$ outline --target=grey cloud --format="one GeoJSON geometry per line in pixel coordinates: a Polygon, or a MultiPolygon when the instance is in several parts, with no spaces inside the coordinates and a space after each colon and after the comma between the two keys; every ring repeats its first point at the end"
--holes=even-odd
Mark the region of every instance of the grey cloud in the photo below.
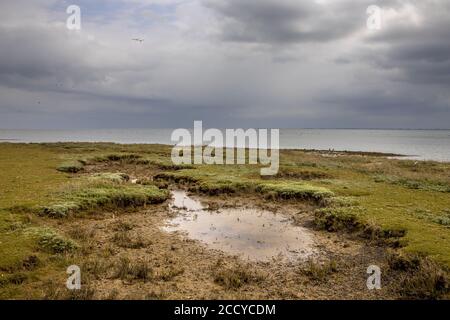
{"type": "Polygon", "coordinates": [[[423,20],[417,25],[405,25],[401,19],[389,21],[381,32],[373,34],[364,39],[365,47],[353,53],[354,58],[363,60],[378,68],[399,71],[393,76],[394,80],[426,85],[443,85],[448,86],[450,82],[450,5],[445,1],[410,1],[417,7],[417,12],[423,20]]]}
{"type": "Polygon", "coordinates": [[[386,88],[374,90],[365,90],[362,88],[357,88],[358,90],[351,95],[333,92],[329,92],[316,99],[330,106],[334,106],[343,111],[352,114],[360,114],[368,116],[384,116],[388,117],[403,116],[408,116],[412,115],[419,117],[426,115],[431,115],[449,111],[448,106],[445,102],[434,96],[432,92],[409,92],[403,88],[386,88]]]}
{"type": "Polygon", "coordinates": [[[315,1],[273,0],[198,0],[208,9],[189,0],[189,12],[203,18],[193,33],[188,18],[176,27],[176,15],[172,26],[155,24],[142,35],[146,42],[137,45],[129,40],[137,31],[122,23],[127,20],[126,11],[119,21],[111,20],[106,26],[90,21],[79,35],[68,33],[62,22],[54,18],[50,9],[53,0],[40,0],[21,18],[19,9],[13,19],[7,17],[12,5],[0,5],[0,54],[0,127],[42,128],[64,128],[191,127],[194,120],[202,120],[210,127],[428,127],[447,127],[450,122],[450,95],[447,91],[450,83],[450,44],[449,5],[444,1],[424,1],[404,0],[368,1],[331,0],[318,5],[315,1]],[[365,29],[367,5],[375,3],[386,7],[399,8],[406,3],[416,4],[423,16],[429,17],[430,23],[411,27],[406,20],[393,23],[380,32],[368,35],[365,29]],[[88,33],[95,35],[97,40],[88,40],[88,33]],[[35,12],[38,19],[27,19],[35,12]]]}
{"type": "Polygon", "coordinates": [[[203,2],[221,18],[221,38],[226,41],[269,44],[273,45],[301,43],[306,42],[322,42],[333,41],[348,35],[365,25],[366,15],[366,8],[374,1],[331,1],[324,4],[313,1],[281,0],[206,0],[203,2]]]}

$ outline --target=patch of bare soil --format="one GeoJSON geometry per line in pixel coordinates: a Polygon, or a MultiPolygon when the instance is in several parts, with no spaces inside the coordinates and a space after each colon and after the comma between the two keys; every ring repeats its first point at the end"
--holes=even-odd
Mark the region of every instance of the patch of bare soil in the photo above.
{"type": "MultiPolygon", "coordinates": [[[[237,256],[231,256],[217,250],[213,250],[203,243],[189,239],[183,233],[170,233],[162,230],[165,222],[175,214],[169,211],[167,204],[153,206],[139,211],[119,214],[104,214],[93,219],[85,218],[60,225],[62,230],[76,239],[82,246],[79,255],[70,260],[81,266],[84,282],[92,291],[92,298],[99,299],[369,299],[396,298],[390,281],[384,281],[382,290],[369,291],[366,286],[367,276],[366,271],[369,264],[387,268],[385,250],[379,247],[371,247],[359,241],[350,239],[342,235],[313,230],[317,248],[321,254],[307,261],[290,262],[273,260],[269,262],[246,261],[237,256]]],[[[270,208],[295,219],[295,223],[311,227],[307,214],[291,204],[286,206],[266,204],[270,208]]],[[[256,199],[233,199],[213,200],[220,206],[240,206],[244,201],[248,204],[256,199]]]]}

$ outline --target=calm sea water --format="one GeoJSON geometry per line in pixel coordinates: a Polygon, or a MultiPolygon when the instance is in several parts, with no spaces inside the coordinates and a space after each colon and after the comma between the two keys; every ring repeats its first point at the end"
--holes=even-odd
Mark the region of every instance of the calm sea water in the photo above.
{"type": "MultiPolygon", "coordinates": [[[[375,130],[331,129],[285,129],[280,131],[280,147],[286,149],[316,149],[325,150],[332,149],[342,151],[359,151],[392,153],[405,155],[412,159],[425,160],[450,161],[450,130],[375,130]]],[[[171,137],[172,129],[116,129],[112,130],[79,130],[75,131],[63,130],[0,130],[0,142],[111,142],[127,144],[144,143],[172,144],[171,137]]]]}

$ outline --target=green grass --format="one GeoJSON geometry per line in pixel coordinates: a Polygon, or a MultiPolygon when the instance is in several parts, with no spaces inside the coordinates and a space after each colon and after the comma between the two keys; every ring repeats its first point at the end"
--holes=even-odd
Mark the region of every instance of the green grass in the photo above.
{"type": "MultiPolygon", "coordinates": [[[[107,203],[112,205],[130,203],[136,204],[157,202],[166,197],[166,192],[153,187],[131,186],[114,185],[125,178],[119,174],[97,175],[81,183],[74,181],[71,167],[83,167],[84,160],[96,155],[115,153],[124,153],[121,145],[107,144],[101,145],[89,144],[14,144],[0,143],[0,299],[29,296],[40,297],[38,289],[20,285],[18,283],[47,278],[53,274],[66,274],[63,268],[49,258],[55,254],[64,254],[76,247],[75,242],[45,225],[39,216],[30,214],[35,208],[50,207],[49,204],[55,205],[54,211],[67,213],[75,208],[101,206],[107,203]],[[37,255],[41,261],[36,270],[28,271],[29,259],[37,255]],[[35,230],[41,230],[41,234],[36,234],[35,230]],[[102,183],[108,186],[101,187],[102,183]]],[[[155,160],[170,152],[167,147],[155,146],[150,154],[155,156],[155,160]]],[[[143,151],[141,146],[135,145],[136,150],[143,151]]]]}
{"type": "Polygon", "coordinates": [[[318,202],[331,197],[334,195],[331,191],[326,188],[299,182],[290,183],[286,182],[281,183],[264,183],[258,184],[256,190],[264,194],[272,194],[275,198],[288,199],[313,200],[318,202]]]}
{"type": "Polygon", "coordinates": [[[289,179],[306,180],[331,179],[332,175],[326,170],[316,168],[312,167],[308,168],[303,168],[296,166],[282,165],[279,169],[278,173],[274,178],[289,179]]]}
{"type": "MultiPolygon", "coordinates": [[[[70,179],[63,173],[59,172],[55,169],[60,164],[62,159],[56,151],[37,145],[7,144],[0,144],[0,266],[0,274],[7,278],[12,279],[18,274],[24,274],[24,263],[29,257],[37,254],[41,256],[37,239],[28,233],[27,229],[38,223],[26,214],[22,213],[12,212],[11,207],[29,208],[47,203],[50,193],[64,185],[70,179]]],[[[24,289],[5,282],[3,287],[0,291],[0,297],[5,298],[21,295],[24,289]]]]}
{"type": "Polygon", "coordinates": [[[151,185],[133,185],[117,184],[115,180],[111,182],[103,181],[96,182],[80,183],[69,187],[64,192],[57,194],[58,200],[51,204],[39,207],[39,213],[42,215],[57,218],[61,218],[73,213],[97,209],[112,208],[110,209],[119,208],[136,207],[148,204],[155,204],[163,202],[168,199],[169,195],[168,190],[163,190],[151,185]]]}
{"type": "Polygon", "coordinates": [[[1,192],[0,203],[0,208],[9,208],[15,206],[33,206],[47,201],[49,193],[66,183],[69,179],[66,175],[55,170],[61,164],[61,154],[56,150],[48,149],[38,145],[6,144],[0,144],[0,188],[1,192]]]}
{"type": "Polygon", "coordinates": [[[430,181],[426,179],[422,180],[404,178],[392,176],[380,175],[376,175],[374,179],[376,183],[377,182],[386,182],[392,184],[399,185],[411,189],[415,189],[429,191],[434,191],[439,192],[450,193],[450,183],[445,182],[441,181],[430,181]]]}
{"type": "Polygon", "coordinates": [[[89,175],[89,179],[92,181],[104,181],[108,182],[119,183],[128,182],[130,179],[128,175],[124,173],[97,173],[90,176],[89,175]]]}
{"type": "Polygon", "coordinates": [[[62,236],[57,233],[53,230],[48,228],[33,228],[27,231],[31,236],[36,238],[38,245],[45,250],[53,254],[58,253],[67,253],[76,250],[78,246],[77,243],[72,240],[62,236]]]}
{"type": "MultiPolygon", "coordinates": [[[[191,190],[213,195],[222,193],[239,195],[254,194],[270,200],[311,201],[319,203],[321,208],[316,215],[318,225],[330,230],[353,229],[367,237],[384,237],[397,240],[403,253],[424,255],[443,266],[450,267],[450,198],[447,193],[450,182],[450,163],[422,162],[389,159],[375,154],[338,153],[332,156],[314,152],[283,150],[280,155],[280,170],[278,176],[261,178],[259,165],[207,166],[174,166],[170,161],[171,147],[158,145],[122,145],[107,143],[61,143],[57,144],[0,144],[0,269],[9,277],[5,284],[2,296],[20,296],[20,289],[11,284],[20,280],[20,274],[15,281],[13,274],[24,272],[21,268],[25,259],[38,252],[43,261],[47,261],[37,238],[26,232],[31,228],[46,228],[46,219],[29,213],[32,208],[45,208],[49,215],[65,216],[74,212],[142,205],[164,201],[168,196],[167,191],[158,189],[158,185],[176,184],[185,185],[191,190]],[[112,166],[121,171],[120,166],[149,171],[142,184],[130,184],[127,177],[120,173],[105,173],[87,176],[87,167],[94,162],[107,170],[112,166]],[[86,169],[70,175],[74,164],[86,169]],[[60,172],[61,163],[68,168],[60,172]],[[154,175],[160,182],[150,179],[154,175]]],[[[411,287],[418,286],[423,281],[419,278],[411,287]]],[[[52,266],[39,268],[54,270],[52,266]]]]}
{"type": "Polygon", "coordinates": [[[263,195],[268,198],[279,199],[285,199],[310,200],[318,202],[333,196],[333,193],[325,187],[315,186],[307,182],[289,181],[282,180],[272,181],[267,181],[260,178],[250,178],[251,171],[247,173],[244,169],[240,169],[249,176],[245,176],[233,175],[233,171],[213,174],[209,174],[202,170],[200,175],[198,170],[183,170],[175,172],[167,172],[159,174],[154,178],[161,180],[171,181],[180,184],[187,184],[191,185],[191,189],[196,189],[201,192],[211,195],[215,195],[225,193],[253,192],[263,195]]]}
{"type": "Polygon", "coordinates": [[[19,268],[24,260],[32,253],[34,252],[36,245],[36,241],[31,237],[25,234],[23,228],[14,227],[21,223],[19,217],[8,212],[0,210],[0,247],[1,251],[0,258],[0,271],[13,271],[19,268]]]}

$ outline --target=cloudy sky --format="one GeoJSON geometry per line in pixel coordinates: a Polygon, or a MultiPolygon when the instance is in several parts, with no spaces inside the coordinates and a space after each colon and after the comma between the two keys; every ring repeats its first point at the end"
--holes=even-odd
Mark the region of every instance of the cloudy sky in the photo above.
{"type": "Polygon", "coordinates": [[[243,127],[302,128],[450,128],[450,0],[154,0],[1,0],[0,5],[0,128],[38,128],[42,129],[184,127],[191,128],[194,120],[203,120],[208,127],[231,128],[243,127]],[[81,31],[71,31],[66,28],[67,7],[73,3],[81,8],[81,31]],[[366,23],[368,5],[378,5],[382,10],[382,28],[378,31],[368,29],[366,23]],[[142,37],[143,43],[131,40],[142,37]]]}

